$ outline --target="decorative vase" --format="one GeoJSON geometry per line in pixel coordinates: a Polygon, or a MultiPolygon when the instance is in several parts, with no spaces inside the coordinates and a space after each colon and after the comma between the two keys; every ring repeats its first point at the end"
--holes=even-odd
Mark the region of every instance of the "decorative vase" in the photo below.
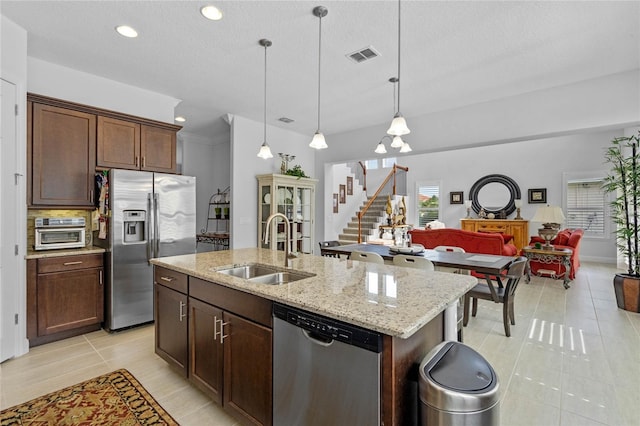
{"type": "Polygon", "coordinates": [[[636,313],[640,313],[640,278],[638,277],[630,276],[626,274],[616,274],[613,281],[617,304],[619,308],[636,313]]]}

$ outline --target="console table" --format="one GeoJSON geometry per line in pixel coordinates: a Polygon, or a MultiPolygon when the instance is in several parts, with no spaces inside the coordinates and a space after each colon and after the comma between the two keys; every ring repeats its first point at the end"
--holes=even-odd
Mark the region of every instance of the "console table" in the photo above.
{"type": "Polygon", "coordinates": [[[529,230],[528,228],[529,222],[526,220],[492,219],[461,219],[461,229],[476,232],[499,233],[513,236],[513,243],[516,247],[518,252],[528,244],[529,240],[529,230]]]}
{"type": "MultiPolygon", "coordinates": [[[[571,269],[571,256],[573,252],[571,249],[550,249],[538,248],[527,246],[522,249],[522,251],[529,261],[534,260],[544,264],[560,264],[565,266],[565,272],[561,276],[557,276],[555,270],[538,269],[538,275],[545,274],[550,275],[553,279],[563,278],[563,284],[566,290],[570,287],[568,283],[570,282],[569,273],[571,269]]],[[[529,262],[527,262],[526,269],[526,282],[530,282],[530,269],[529,262]]]]}

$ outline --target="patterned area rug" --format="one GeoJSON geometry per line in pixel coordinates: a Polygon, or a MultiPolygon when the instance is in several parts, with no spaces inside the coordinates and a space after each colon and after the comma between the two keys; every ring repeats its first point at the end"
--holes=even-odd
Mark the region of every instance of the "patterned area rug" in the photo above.
{"type": "Polygon", "coordinates": [[[120,426],[149,425],[179,425],[153,398],[126,369],[115,371],[4,410],[0,413],[1,425],[116,425],[120,426]]]}

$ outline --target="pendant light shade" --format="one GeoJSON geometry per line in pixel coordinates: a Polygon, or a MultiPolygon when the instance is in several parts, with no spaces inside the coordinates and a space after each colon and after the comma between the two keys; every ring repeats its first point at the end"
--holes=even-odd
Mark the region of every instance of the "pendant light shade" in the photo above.
{"type": "Polygon", "coordinates": [[[391,144],[389,145],[393,148],[400,148],[404,145],[404,141],[402,140],[401,136],[394,136],[391,144]]]}
{"type": "Polygon", "coordinates": [[[407,126],[405,118],[398,112],[394,117],[390,126],[387,132],[389,135],[400,136],[405,135],[410,133],[410,129],[407,126]]]}
{"type": "Polygon", "coordinates": [[[312,140],[309,146],[315,149],[324,149],[329,147],[326,143],[324,136],[321,132],[317,131],[314,135],[312,140]]]}
{"type": "Polygon", "coordinates": [[[410,152],[413,150],[407,142],[403,142],[402,148],[401,146],[399,153],[405,153],[410,152]]]}
{"type": "Polygon", "coordinates": [[[315,149],[324,149],[328,148],[324,136],[320,130],[320,126],[321,84],[321,52],[322,18],[328,14],[328,9],[323,6],[318,6],[313,9],[313,15],[319,18],[319,28],[318,71],[318,108],[317,129],[309,146],[315,149]]]}
{"type": "Polygon", "coordinates": [[[267,128],[266,120],[267,102],[267,47],[272,46],[272,41],[265,39],[259,40],[259,44],[264,47],[265,55],[264,66],[265,64],[264,81],[264,129],[263,142],[257,155],[259,157],[265,159],[273,158],[273,155],[267,142],[267,134],[266,136],[267,128]]]}
{"type": "Polygon", "coordinates": [[[410,131],[403,116],[400,111],[400,93],[401,71],[401,1],[398,0],[398,58],[397,62],[398,68],[397,80],[398,86],[397,105],[397,109],[391,124],[386,133],[393,136],[402,136],[410,133],[410,131]]]}

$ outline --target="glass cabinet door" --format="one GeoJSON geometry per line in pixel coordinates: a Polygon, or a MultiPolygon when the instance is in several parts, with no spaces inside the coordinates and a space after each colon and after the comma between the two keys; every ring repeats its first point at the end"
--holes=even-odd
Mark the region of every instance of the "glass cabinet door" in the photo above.
{"type": "Polygon", "coordinates": [[[306,187],[298,187],[296,191],[295,208],[295,226],[296,232],[294,236],[296,244],[297,251],[308,253],[312,253],[312,239],[313,224],[312,209],[313,189],[306,187]]]}

